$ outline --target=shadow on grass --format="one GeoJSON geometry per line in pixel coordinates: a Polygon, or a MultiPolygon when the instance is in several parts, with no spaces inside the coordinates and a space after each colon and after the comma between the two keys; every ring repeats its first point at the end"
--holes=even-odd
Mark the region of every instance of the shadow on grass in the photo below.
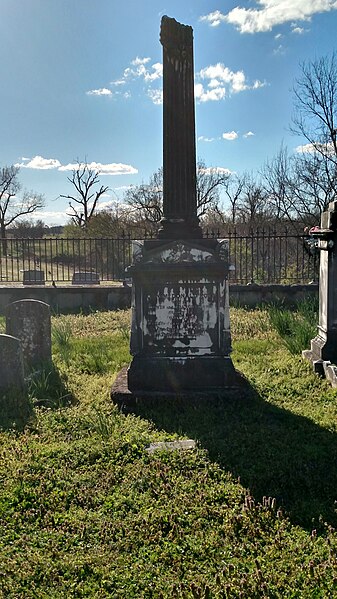
{"type": "Polygon", "coordinates": [[[67,387],[66,382],[53,363],[43,364],[38,370],[32,372],[27,376],[25,388],[14,388],[10,390],[0,390],[0,430],[13,430],[22,431],[28,423],[34,420],[35,415],[34,410],[35,407],[45,407],[51,409],[57,409],[75,404],[75,400],[67,387]]]}
{"type": "Polygon", "coordinates": [[[232,472],[257,500],[262,500],[263,496],[275,497],[277,504],[285,510],[293,523],[312,529],[321,530],[324,522],[337,527],[337,519],[334,502],[337,498],[337,435],[317,426],[310,420],[274,406],[264,401],[245,380],[241,392],[229,393],[223,398],[187,401],[169,399],[158,403],[139,399],[133,411],[138,415],[151,420],[158,428],[190,437],[199,441],[201,447],[208,450],[210,459],[217,461],[224,470],[232,472]]]}
{"type": "Polygon", "coordinates": [[[42,367],[35,371],[31,372],[27,378],[27,384],[28,392],[32,405],[38,407],[44,407],[52,409],[58,409],[62,407],[66,407],[75,403],[75,399],[68,389],[66,381],[57,368],[53,363],[47,363],[42,365],[42,367]]]}
{"type": "Polygon", "coordinates": [[[28,394],[27,389],[18,388],[14,388],[9,390],[1,389],[0,392],[0,431],[11,430],[22,431],[28,422],[32,419],[34,414],[33,407],[28,394]]]}

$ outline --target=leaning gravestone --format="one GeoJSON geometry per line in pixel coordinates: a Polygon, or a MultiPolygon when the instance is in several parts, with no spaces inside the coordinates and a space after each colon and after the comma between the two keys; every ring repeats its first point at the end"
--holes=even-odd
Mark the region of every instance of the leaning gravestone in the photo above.
{"type": "Polygon", "coordinates": [[[228,240],[204,239],[197,214],[195,124],[193,60],[193,29],[164,15],[162,19],[160,40],[163,47],[163,217],[158,238],[134,244],[133,263],[129,270],[132,280],[132,308],[131,353],[133,357],[125,379],[125,370],[116,380],[111,396],[116,403],[128,402],[128,393],[134,396],[169,395],[192,397],[199,393],[206,395],[222,393],[225,389],[236,385],[236,374],[230,357],[231,343],[229,320],[228,275],[229,271],[228,240]]]}
{"type": "Polygon", "coordinates": [[[45,363],[51,362],[51,318],[49,305],[39,300],[24,299],[9,304],[6,308],[6,333],[20,339],[23,355],[24,366],[27,373],[45,363]]]}

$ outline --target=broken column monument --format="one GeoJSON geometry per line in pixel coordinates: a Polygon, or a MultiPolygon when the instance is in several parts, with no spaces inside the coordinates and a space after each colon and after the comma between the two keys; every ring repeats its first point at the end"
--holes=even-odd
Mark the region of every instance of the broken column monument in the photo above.
{"type": "Polygon", "coordinates": [[[230,357],[231,347],[228,289],[228,240],[204,239],[197,214],[194,87],[193,64],[193,29],[165,16],[162,20],[160,40],[163,47],[163,217],[157,239],[134,242],[133,264],[128,268],[132,279],[132,307],[131,352],[133,357],[123,384],[123,373],[118,377],[112,391],[112,399],[119,402],[121,389],[134,396],[203,394],[220,393],[235,384],[236,374],[230,357]]]}
{"type": "Polygon", "coordinates": [[[334,387],[337,387],[337,200],[329,203],[328,209],[321,215],[321,228],[315,228],[312,236],[317,238],[317,246],[320,252],[319,291],[319,317],[317,336],[311,340],[311,349],[303,351],[303,356],[311,361],[314,369],[317,373],[328,378],[334,387]]]}

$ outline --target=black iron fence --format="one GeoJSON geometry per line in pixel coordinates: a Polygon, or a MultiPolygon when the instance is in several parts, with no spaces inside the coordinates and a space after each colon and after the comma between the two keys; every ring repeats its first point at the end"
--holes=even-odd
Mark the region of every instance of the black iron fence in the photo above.
{"type": "MultiPolygon", "coordinates": [[[[39,239],[10,239],[0,242],[0,270],[1,284],[22,282],[25,271],[43,271],[45,282],[71,282],[75,272],[98,273],[101,281],[120,281],[126,278],[125,268],[132,263],[132,239],[130,235],[123,235],[118,238],[58,238],[54,237],[39,239]]],[[[318,280],[318,266],[319,256],[307,245],[305,236],[292,233],[286,230],[279,232],[271,229],[251,230],[245,234],[239,233],[234,229],[220,235],[205,233],[206,238],[220,236],[229,240],[231,272],[230,281],[234,283],[306,283],[318,280]]]]}

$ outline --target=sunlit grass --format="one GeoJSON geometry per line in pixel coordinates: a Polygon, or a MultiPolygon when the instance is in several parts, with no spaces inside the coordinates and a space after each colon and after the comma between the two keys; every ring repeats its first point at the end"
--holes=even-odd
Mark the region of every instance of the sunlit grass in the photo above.
{"type": "Polygon", "coordinates": [[[248,381],[245,389],[210,402],[184,402],[165,400],[158,405],[139,404],[137,414],[122,415],[110,401],[110,388],[118,369],[130,359],[126,332],[131,314],[127,311],[53,317],[53,362],[59,380],[73,399],[69,404],[41,402],[52,398],[57,386],[47,371],[30,390],[35,399],[35,416],[22,433],[9,430],[0,432],[1,453],[0,470],[0,597],[11,599],[101,598],[266,599],[334,597],[337,573],[337,537],[331,526],[337,526],[334,501],[337,496],[336,458],[337,391],[316,376],[300,355],[292,355],[281,341],[266,310],[232,309],[233,361],[248,381]],[[172,440],[183,437],[195,438],[198,449],[185,452],[161,451],[150,456],[145,448],[152,442],[172,440]]]}

